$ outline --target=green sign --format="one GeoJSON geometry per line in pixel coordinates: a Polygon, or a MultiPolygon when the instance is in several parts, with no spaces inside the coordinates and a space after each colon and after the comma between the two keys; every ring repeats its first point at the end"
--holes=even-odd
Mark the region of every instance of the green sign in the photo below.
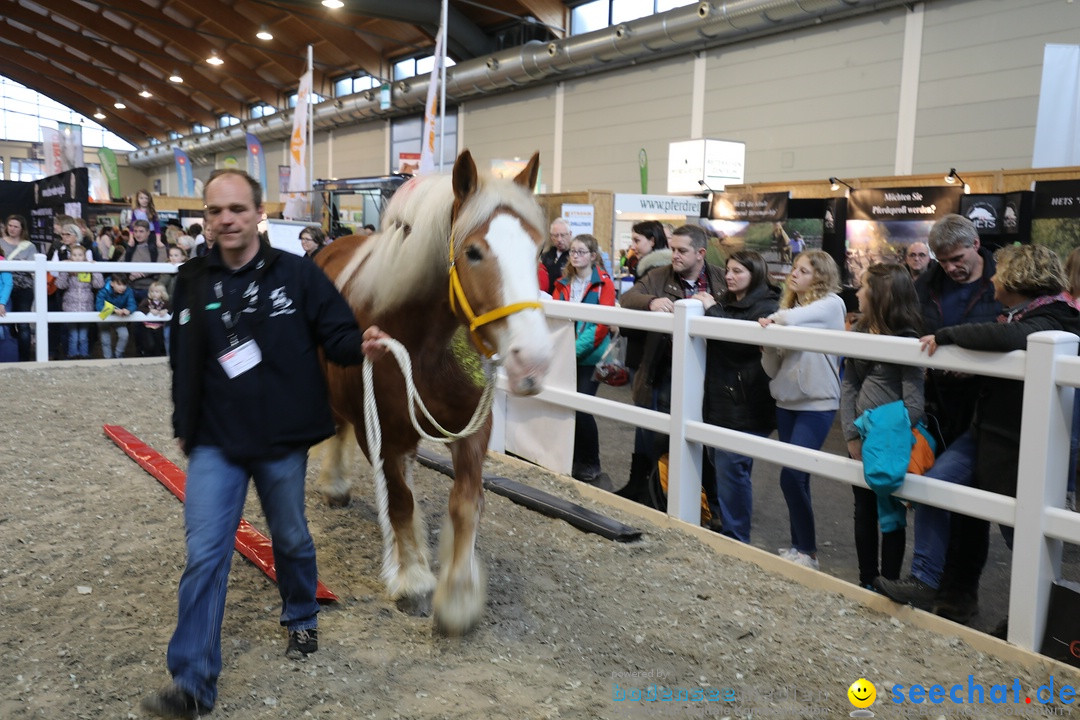
{"type": "Polygon", "coordinates": [[[640,148],[638,157],[640,176],[641,194],[644,195],[648,194],[648,158],[645,148],[640,148]]]}
{"type": "Polygon", "coordinates": [[[106,178],[109,186],[109,193],[111,198],[121,198],[117,161],[114,153],[110,148],[102,147],[98,149],[98,156],[102,171],[106,178]]]}

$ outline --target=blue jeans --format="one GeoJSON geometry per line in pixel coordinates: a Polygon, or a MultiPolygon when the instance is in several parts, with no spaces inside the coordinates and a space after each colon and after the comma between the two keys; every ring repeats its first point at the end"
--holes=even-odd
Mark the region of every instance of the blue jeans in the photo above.
{"type": "MultiPolygon", "coordinates": [[[[810,489],[810,473],[785,467],[780,472],[780,485],[788,508],[792,547],[800,552],[812,555],[816,553],[816,536],[810,489]]],[[[831,428],[836,411],[794,411],[777,407],[778,438],[784,442],[815,450],[820,450],[831,428]]]]}
{"type": "Polygon", "coordinates": [[[188,560],[180,581],[177,628],[168,647],[167,664],[177,686],[194,695],[203,706],[213,707],[217,696],[216,682],[221,670],[221,633],[228,577],[237,529],[246,497],[249,477],[254,480],[271,536],[278,587],[283,603],[280,622],[291,631],[316,628],[319,607],[316,598],[317,573],[315,547],[308,530],[304,506],[307,449],[297,450],[271,460],[240,461],[229,459],[219,447],[197,446],[192,450],[189,460],[184,511],[188,560]]]}
{"type": "MultiPolygon", "coordinates": [[[[950,511],[918,503],[915,508],[914,542],[911,572],[912,576],[934,588],[939,588],[950,537],[950,511]]],[[[955,439],[951,445],[937,458],[932,468],[924,476],[967,487],[973,485],[976,444],[973,433],[968,430],[955,439]]]]}
{"type": "MultiPolygon", "coordinates": [[[[719,515],[722,521],[722,534],[745,543],[750,543],[750,536],[752,513],[752,486],[751,477],[754,457],[709,447],[707,451],[713,466],[719,515]]],[[[759,437],[766,437],[768,433],[748,432],[759,437]]]]}
{"type": "Polygon", "coordinates": [[[89,356],[88,325],[84,324],[71,324],[68,331],[67,354],[68,358],[84,358],[89,356]]]}

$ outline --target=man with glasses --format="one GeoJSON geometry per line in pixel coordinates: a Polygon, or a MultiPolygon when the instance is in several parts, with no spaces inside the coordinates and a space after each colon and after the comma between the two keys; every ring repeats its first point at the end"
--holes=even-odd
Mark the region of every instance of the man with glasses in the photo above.
{"type": "MultiPolygon", "coordinates": [[[[994,322],[1001,311],[991,280],[996,270],[993,254],[981,246],[976,228],[970,219],[950,213],[935,223],[929,234],[929,245],[937,259],[937,264],[924,271],[916,284],[924,322],[923,335],[932,334],[945,327],[973,323],[994,322]]],[[[920,503],[915,510],[915,538],[910,576],[899,580],[876,579],[875,587],[895,601],[926,609],[958,622],[967,622],[977,611],[977,598],[968,592],[952,592],[950,588],[940,587],[950,535],[951,512],[920,503]]],[[[970,429],[982,380],[977,376],[949,371],[929,370],[925,386],[927,419],[935,420],[946,449],[925,476],[969,487],[973,481],[975,441],[970,429]]]]}
{"type": "Polygon", "coordinates": [[[569,256],[568,250],[572,239],[572,234],[569,222],[563,218],[557,218],[551,223],[549,234],[550,241],[548,247],[540,254],[540,262],[547,274],[547,287],[540,288],[550,294],[554,293],[555,282],[561,277],[569,256]]]}
{"type": "Polygon", "coordinates": [[[921,242],[913,242],[908,247],[905,259],[905,263],[911,275],[913,281],[918,279],[921,275],[927,271],[931,263],[931,259],[928,244],[921,242]]]}

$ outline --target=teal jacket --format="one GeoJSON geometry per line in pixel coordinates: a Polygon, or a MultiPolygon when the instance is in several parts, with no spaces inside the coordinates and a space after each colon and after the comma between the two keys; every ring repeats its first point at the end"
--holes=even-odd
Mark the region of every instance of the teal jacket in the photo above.
{"type": "MultiPolygon", "coordinates": [[[[592,323],[582,321],[576,323],[576,356],[578,365],[594,365],[600,361],[610,342],[610,334],[608,325],[592,323]]],[[[581,303],[615,306],[615,294],[613,282],[605,270],[594,266],[592,277],[581,303]]],[[[571,279],[565,274],[556,281],[553,296],[555,300],[570,301],[571,279]]]]}
{"type": "MultiPolygon", "coordinates": [[[[877,494],[880,529],[884,534],[906,526],[906,507],[892,495],[902,486],[909,466],[912,449],[915,443],[908,412],[902,400],[895,401],[867,410],[853,422],[863,440],[862,455],[864,478],[869,488],[877,494]]],[[[921,421],[916,428],[927,440],[932,450],[936,450],[934,440],[921,421]]]]}

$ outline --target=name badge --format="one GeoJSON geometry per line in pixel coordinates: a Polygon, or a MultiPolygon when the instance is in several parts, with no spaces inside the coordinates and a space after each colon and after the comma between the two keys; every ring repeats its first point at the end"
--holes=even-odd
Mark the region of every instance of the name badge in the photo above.
{"type": "Polygon", "coordinates": [[[219,355],[218,360],[229,379],[233,379],[261,363],[261,350],[252,338],[230,349],[219,355]]]}

